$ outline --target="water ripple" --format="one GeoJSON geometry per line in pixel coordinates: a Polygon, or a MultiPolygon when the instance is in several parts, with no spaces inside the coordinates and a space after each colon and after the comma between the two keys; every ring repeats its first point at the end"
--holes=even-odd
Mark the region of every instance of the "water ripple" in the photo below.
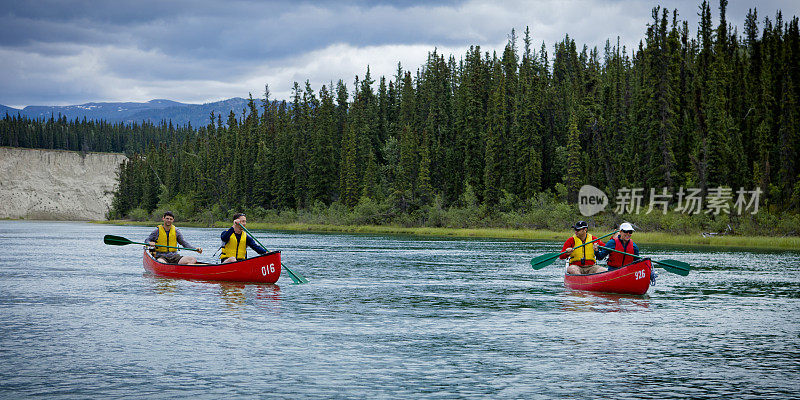
{"type": "MultiPolygon", "coordinates": [[[[800,254],[793,252],[698,251],[669,247],[641,248],[655,259],[675,259],[690,263],[694,269],[686,278],[660,270],[659,282],[644,296],[609,295],[564,289],[560,263],[535,271],[527,264],[531,257],[560,249],[560,243],[493,240],[423,239],[401,236],[309,234],[255,231],[266,246],[282,250],[284,264],[312,280],[306,285],[293,285],[285,276],[275,285],[198,282],[160,278],[143,273],[139,246],[112,247],[101,244],[104,233],[142,240],[153,228],[67,223],[0,221],[0,249],[5,256],[0,262],[0,398],[114,398],[135,395],[147,398],[227,397],[312,398],[609,398],[632,399],[702,398],[797,398],[800,366],[800,254]]],[[[191,242],[211,249],[218,240],[219,230],[185,228],[183,232],[191,242]]]]}

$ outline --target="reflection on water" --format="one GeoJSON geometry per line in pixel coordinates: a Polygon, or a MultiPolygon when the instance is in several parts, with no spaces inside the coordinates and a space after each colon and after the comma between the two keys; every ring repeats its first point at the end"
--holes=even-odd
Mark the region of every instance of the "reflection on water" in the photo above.
{"type": "Polygon", "coordinates": [[[277,310],[280,303],[280,287],[276,284],[265,284],[263,285],[254,285],[255,290],[254,297],[256,304],[261,304],[265,308],[277,310]]]}
{"type": "Polygon", "coordinates": [[[226,306],[231,310],[238,310],[251,305],[273,311],[279,311],[280,299],[280,286],[273,284],[251,284],[247,285],[239,283],[214,283],[214,285],[218,285],[220,297],[226,306]]]}
{"type": "MultiPolygon", "coordinates": [[[[76,223],[0,221],[0,385],[0,398],[61,398],[102,399],[137,395],[147,398],[513,398],[798,398],[800,377],[800,252],[731,252],[644,246],[640,250],[656,259],[678,259],[696,267],[686,278],[660,270],[659,282],[643,297],[573,291],[563,286],[563,266],[558,263],[536,271],[527,262],[534,256],[559,250],[562,243],[494,240],[424,239],[400,236],[309,234],[254,231],[268,248],[282,250],[283,263],[310,279],[309,284],[295,285],[285,276],[275,285],[204,282],[160,278],[144,274],[139,246],[112,247],[101,244],[105,233],[142,241],[153,227],[110,226],[76,223]]],[[[210,249],[218,244],[220,229],[181,229],[189,241],[210,249]]]]}
{"type": "Polygon", "coordinates": [[[192,281],[161,277],[146,273],[142,276],[154,294],[170,296],[180,295],[181,290],[195,289],[206,295],[212,294],[220,299],[222,304],[230,311],[236,311],[250,306],[254,306],[277,312],[280,304],[280,286],[276,284],[249,284],[233,282],[192,281]]]}
{"type": "Polygon", "coordinates": [[[151,283],[153,292],[159,294],[174,294],[177,289],[177,285],[173,279],[162,278],[160,277],[154,276],[148,273],[144,273],[143,277],[145,281],[151,283]]]}
{"type": "Polygon", "coordinates": [[[219,283],[220,296],[224,303],[231,309],[238,309],[245,305],[245,284],[227,283],[219,283]]]}
{"type": "Polygon", "coordinates": [[[648,311],[650,304],[648,295],[639,296],[633,295],[598,293],[576,290],[566,289],[562,299],[562,305],[561,309],[565,311],[606,312],[627,312],[648,311]]]}

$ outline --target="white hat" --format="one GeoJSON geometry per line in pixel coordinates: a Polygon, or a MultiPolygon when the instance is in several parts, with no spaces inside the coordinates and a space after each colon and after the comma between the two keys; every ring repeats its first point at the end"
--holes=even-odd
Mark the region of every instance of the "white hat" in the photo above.
{"type": "Polygon", "coordinates": [[[623,231],[634,231],[634,230],[633,226],[629,223],[627,222],[625,222],[620,225],[620,230],[623,231]]]}

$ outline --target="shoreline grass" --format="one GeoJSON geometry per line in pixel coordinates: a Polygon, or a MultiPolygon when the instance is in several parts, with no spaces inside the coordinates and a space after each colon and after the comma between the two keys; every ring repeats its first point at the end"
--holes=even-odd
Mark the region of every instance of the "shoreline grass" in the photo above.
{"type": "MultiPolygon", "coordinates": [[[[572,232],[565,231],[535,230],[493,228],[450,228],[428,227],[406,227],[386,225],[331,225],[300,223],[274,223],[253,221],[248,223],[248,229],[317,233],[339,233],[393,235],[406,235],[428,237],[471,238],[491,238],[498,239],[564,241],[572,232]]],[[[700,234],[674,234],[662,232],[636,232],[633,240],[640,244],[669,245],[679,245],[706,248],[712,247],[769,250],[787,250],[800,251],[800,237],[794,236],[773,237],[728,235],[705,237],[700,234]]],[[[159,222],[144,221],[109,220],[111,221],[93,221],[99,224],[146,226],[155,225],[159,222]]],[[[177,226],[198,227],[209,227],[208,224],[178,221],[177,226]]],[[[590,233],[600,236],[613,229],[593,228],[590,233]]],[[[226,221],[217,221],[212,227],[224,229],[231,224],[226,221]]]]}

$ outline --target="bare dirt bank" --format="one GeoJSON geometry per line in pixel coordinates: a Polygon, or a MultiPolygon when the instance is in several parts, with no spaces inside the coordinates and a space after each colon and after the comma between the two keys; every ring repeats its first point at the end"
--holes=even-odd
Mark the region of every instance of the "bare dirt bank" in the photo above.
{"type": "Polygon", "coordinates": [[[109,153],[81,153],[67,151],[13,148],[0,147],[0,218],[60,220],[101,220],[105,218],[111,204],[113,193],[118,183],[118,166],[126,158],[123,154],[109,153]]]}

